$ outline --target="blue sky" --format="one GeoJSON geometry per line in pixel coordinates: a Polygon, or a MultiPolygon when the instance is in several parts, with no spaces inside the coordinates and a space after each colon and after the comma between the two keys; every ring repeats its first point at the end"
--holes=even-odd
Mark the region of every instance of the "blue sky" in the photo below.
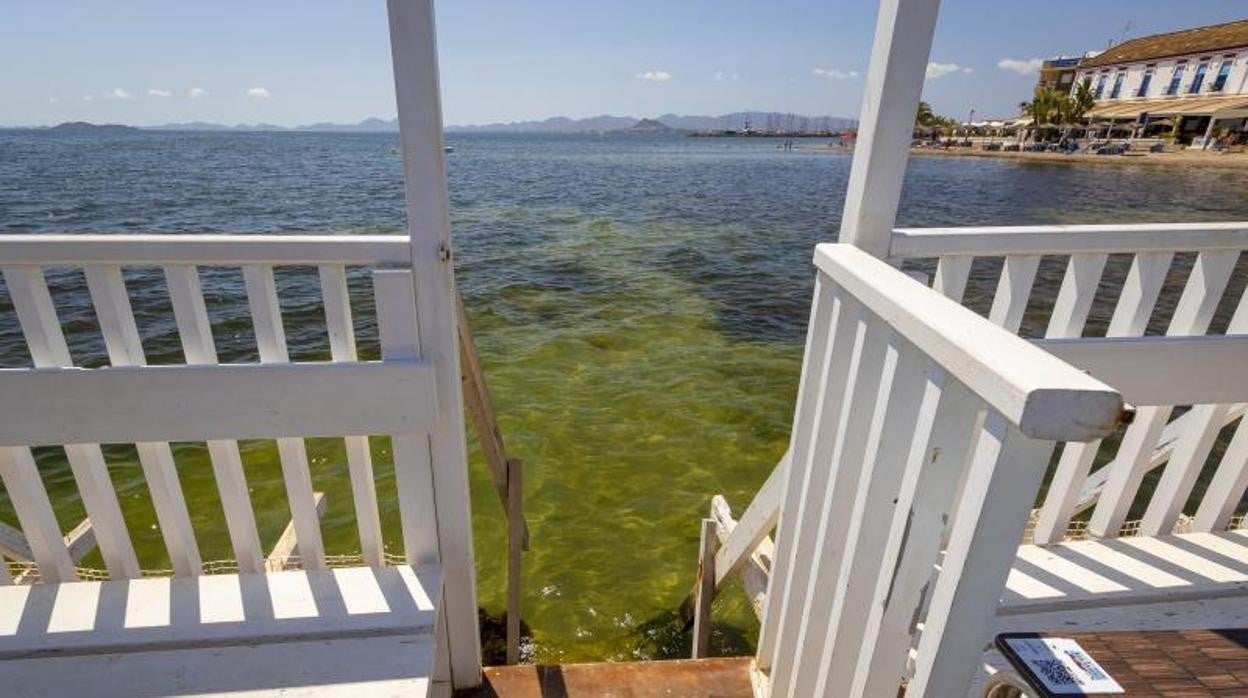
{"type": "MultiPolygon", "coordinates": [[[[655,0],[609,3],[586,0],[443,0],[438,6],[445,114],[449,124],[597,115],[715,114],[748,109],[857,116],[877,4],[863,1],[655,0]]],[[[47,2],[4,0],[0,14],[0,125],[49,124],[71,119],[146,124],[198,120],[292,125],[317,121],[349,122],[394,113],[383,0],[291,0],[198,2],[70,0],[47,2]]],[[[1037,3],[1033,0],[945,0],[932,55],[935,64],[924,95],[940,111],[963,119],[972,107],[979,117],[1009,115],[1030,93],[1035,77],[1026,71],[1030,59],[1103,47],[1112,39],[1133,36],[1248,17],[1244,0],[1037,3]]]]}

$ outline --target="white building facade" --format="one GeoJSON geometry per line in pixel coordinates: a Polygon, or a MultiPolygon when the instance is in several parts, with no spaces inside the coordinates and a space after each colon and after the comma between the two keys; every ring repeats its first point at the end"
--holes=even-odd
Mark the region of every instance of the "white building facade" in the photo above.
{"type": "Polygon", "coordinates": [[[1151,132],[1172,130],[1181,140],[1203,146],[1218,139],[1220,143],[1243,142],[1248,116],[1248,20],[1128,40],[1080,63],[1073,91],[1081,83],[1088,84],[1097,103],[1087,115],[1095,121],[1134,122],[1151,132]]]}

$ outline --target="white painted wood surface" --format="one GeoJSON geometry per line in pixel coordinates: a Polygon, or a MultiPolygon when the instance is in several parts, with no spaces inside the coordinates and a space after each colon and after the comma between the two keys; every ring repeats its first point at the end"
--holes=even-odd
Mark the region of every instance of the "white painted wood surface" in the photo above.
{"type": "Polygon", "coordinates": [[[974,258],[969,256],[943,256],[938,260],[937,270],[933,283],[933,290],[947,297],[956,302],[961,302],[964,296],[974,258]]]}
{"type": "Polygon", "coordinates": [[[291,265],[314,265],[325,263],[356,265],[407,265],[411,263],[410,248],[403,236],[357,235],[352,233],[333,235],[257,235],[198,234],[194,235],[112,234],[101,235],[75,234],[0,235],[0,259],[7,265],[66,266],[111,265],[149,266],[190,265],[215,266],[239,266],[245,264],[291,265]]]}
{"type": "Polygon", "coordinates": [[[75,581],[77,577],[73,562],[66,547],[51,504],[29,449],[24,447],[14,448],[0,447],[0,478],[38,565],[41,579],[50,584],[75,581]]]}
{"type": "Polygon", "coordinates": [[[431,0],[388,0],[388,12],[405,185],[407,219],[412,268],[416,283],[416,299],[424,357],[439,366],[437,386],[440,420],[429,440],[436,489],[438,538],[446,580],[445,607],[453,688],[473,687],[480,683],[481,653],[478,629],[465,433],[456,328],[449,207],[442,139],[442,122],[434,13],[431,0]]]}
{"type": "Polygon", "coordinates": [[[719,589],[746,564],[752,554],[763,540],[769,537],[778,522],[781,497],[791,460],[790,453],[785,453],[745,511],[720,546],[716,553],[715,566],[715,589],[719,589]]]}
{"type": "MultiPolygon", "coordinates": [[[[1089,531],[1100,537],[1116,535],[1124,522],[1148,468],[1150,454],[1173,410],[1170,405],[1143,407],[1124,435],[1115,461],[1111,464],[1107,482],[1090,520],[1089,531]]],[[[1176,336],[1205,334],[1239,256],[1239,250],[1229,251],[1201,252],[1194,264],[1167,330],[1167,335],[1176,336]]]]}
{"type": "Polygon", "coordinates": [[[869,254],[883,258],[889,255],[890,237],[900,199],[914,125],[914,117],[922,90],[940,0],[883,0],[879,9],[859,121],[859,126],[840,230],[839,241],[857,246],[869,254]]]}
{"type": "Polygon", "coordinates": [[[701,521],[699,547],[699,565],[695,587],[691,658],[696,659],[708,657],[711,626],[711,606],[714,599],[716,570],[715,569],[715,558],[718,541],[716,530],[716,519],[707,517],[701,521]]]}
{"type": "MultiPolygon", "coordinates": [[[[815,422],[822,418],[823,396],[830,382],[835,384],[843,380],[848,368],[850,340],[843,338],[841,346],[833,346],[833,337],[846,337],[849,327],[853,326],[850,316],[830,285],[816,276],[814,292],[788,452],[792,460],[784,481],[783,506],[777,528],[775,543],[776,551],[756,653],[756,663],[763,672],[769,670],[775,651],[791,571],[797,563],[794,558],[797,540],[801,532],[800,524],[805,489],[810,476],[811,438],[815,422]]],[[[836,410],[837,404],[834,397],[830,402],[829,411],[836,410]]],[[[830,414],[828,423],[835,423],[830,414]]]]}
{"type": "Polygon", "coordinates": [[[426,431],[438,420],[432,365],[419,359],[346,364],[336,363],[181,365],[87,369],[0,369],[0,410],[14,418],[0,422],[0,445],[44,445],[75,442],[189,441],[211,439],[334,435],[343,430],[389,432],[426,431]]]}
{"type": "MultiPolygon", "coordinates": [[[[263,555],[237,441],[227,438],[207,438],[207,445],[236,561],[241,573],[259,573],[263,571],[263,555]]],[[[164,272],[187,365],[214,365],[218,363],[212,332],[204,301],[198,269],[192,265],[179,264],[166,266],[164,272]]]]}
{"type": "Polygon", "coordinates": [[[1000,328],[975,313],[943,297],[850,246],[823,244],[816,248],[816,265],[847,292],[894,328],[1007,419],[1032,438],[1085,440],[1109,434],[1123,417],[1121,395],[1013,334],[1001,332],[1000,328]]]}
{"type": "MultiPolygon", "coordinates": [[[[170,561],[176,576],[192,576],[200,573],[202,563],[171,449],[167,441],[139,441],[135,445],[170,561]]],[[[85,267],[84,272],[111,366],[144,366],[147,362],[120,267],[115,265],[85,267]]]]}
{"type": "MultiPolygon", "coordinates": [[[[321,569],[325,567],[324,548],[313,494],[313,490],[305,443],[301,437],[278,436],[277,441],[280,463],[293,523],[299,536],[302,566],[306,569],[321,569]]],[[[243,266],[243,275],[260,357],[262,364],[288,364],[289,360],[273,268],[267,265],[248,264],[243,266]]],[[[322,402],[338,400],[341,394],[325,390],[322,402]]],[[[379,397],[364,392],[366,396],[380,403],[379,397]]],[[[362,386],[353,389],[360,391],[362,386]]]]}
{"type": "MultiPolygon", "coordinates": [[[[362,556],[367,564],[378,567],[383,564],[384,549],[371,453],[367,435],[346,435],[344,440],[362,556]]],[[[345,267],[340,264],[320,265],[318,271],[322,290],[332,361],[348,363],[356,362],[358,358],[345,267]]]]}
{"type": "MultiPolygon", "coordinates": [[[[84,506],[93,521],[102,555],[111,577],[115,579],[139,577],[139,567],[101,449],[93,439],[57,439],[51,443],[66,443],[64,449],[84,506]]],[[[74,365],[41,269],[33,267],[6,267],[1,270],[36,368],[68,367],[74,365]]],[[[8,423],[30,416],[30,412],[19,407],[2,411],[8,423]]],[[[38,393],[13,395],[11,389],[1,391],[13,397],[35,397],[38,393]]],[[[38,441],[4,443],[4,445],[37,445],[38,441]]]]}
{"type": "Polygon", "coordinates": [[[995,256],[1010,254],[1038,255],[1043,254],[1065,255],[1080,253],[1124,253],[1225,250],[1248,248],[1248,222],[1186,223],[1011,226],[985,226],[946,228],[901,228],[894,230],[890,255],[896,258],[937,257],[946,255],[995,256]]]}

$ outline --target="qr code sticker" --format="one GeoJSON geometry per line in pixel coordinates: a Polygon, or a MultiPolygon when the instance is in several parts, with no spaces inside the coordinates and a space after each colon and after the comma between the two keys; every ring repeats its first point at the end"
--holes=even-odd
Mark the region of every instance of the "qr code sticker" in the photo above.
{"type": "Polygon", "coordinates": [[[1082,682],[1067,669],[1063,662],[1057,659],[1036,659],[1029,662],[1042,677],[1048,685],[1064,687],[1069,686],[1081,686],[1082,682]]]}

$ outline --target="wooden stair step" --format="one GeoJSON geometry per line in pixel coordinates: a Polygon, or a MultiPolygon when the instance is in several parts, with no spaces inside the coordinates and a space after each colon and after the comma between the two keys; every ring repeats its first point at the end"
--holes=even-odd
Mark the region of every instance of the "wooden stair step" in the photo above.
{"type": "Polygon", "coordinates": [[[519,665],[485,668],[482,688],[456,692],[456,698],[600,698],[753,698],[749,675],[750,657],[685,660],[549,665],[519,665]]]}

